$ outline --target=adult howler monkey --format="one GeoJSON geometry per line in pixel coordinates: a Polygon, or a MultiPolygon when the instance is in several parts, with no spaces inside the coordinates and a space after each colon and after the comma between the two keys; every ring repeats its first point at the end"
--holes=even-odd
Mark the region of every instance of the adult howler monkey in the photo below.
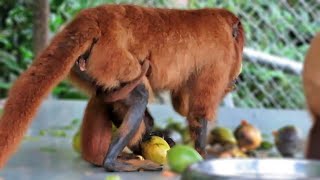
{"type": "Polygon", "coordinates": [[[205,148],[207,121],[214,119],[216,110],[229,87],[239,74],[241,67],[244,42],[244,32],[239,19],[229,11],[222,9],[211,9],[185,10],[150,8],[128,5],[104,5],[83,10],[60,32],[53,39],[46,49],[39,55],[28,69],[16,80],[9,93],[0,122],[0,167],[4,167],[7,161],[18,148],[23,137],[45,96],[62,80],[69,75],[72,82],[88,92],[91,96],[85,112],[82,128],[82,138],[83,157],[90,162],[102,166],[111,171],[130,171],[136,169],[135,165],[118,160],[117,156],[130,141],[138,139],[144,131],[146,119],[150,118],[146,110],[149,94],[163,90],[171,91],[173,105],[176,111],[186,117],[195,148],[201,155],[205,156],[205,148]],[[111,121],[115,119],[120,119],[121,125],[117,136],[111,138],[111,121]],[[116,94],[127,87],[127,95],[117,98],[112,96],[113,89],[116,94]],[[77,64],[81,67],[85,59],[85,75],[78,71],[77,64]],[[143,73],[143,66],[147,66],[147,73],[143,73]],[[141,81],[135,81],[142,74],[141,81]]]}

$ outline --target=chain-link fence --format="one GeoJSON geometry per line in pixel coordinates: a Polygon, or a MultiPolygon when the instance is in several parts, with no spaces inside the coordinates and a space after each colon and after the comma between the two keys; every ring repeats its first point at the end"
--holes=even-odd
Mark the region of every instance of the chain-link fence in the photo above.
{"type": "Polygon", "coordinates": [[[235,5],[234,11],[242,18],[245,25],[247,41],[246,48],[270,54],[277,57],[272,57],[262,54],[259,58],[260,61],[251,61],[254,56],[252,51],[245,51],[245,55],[244,72],[242,73],[240,86],[237,92],[232,95],[236,106],[245,107],[289,108],[292,109],[304,107],[304,98],[300,76],[302,65],[303,60],[311,39],[320,26],[319,11],[320,13],[320,1],[282,1],[254,1],[241,5],[235,5]],[[281,65],[287,64],[287,69],[280,69],[281,65]],[[294,66],[290,66],[293,62],[297,62],[294,66]]]}
{"type": "MultiPolygon", "coordinates": [[[[70,19],[75,11],[80,9],[105,3],[129,3],[159,7],[191,9],[209,7],[217,7],[229,9],[242,19],[242,23],[245,29],[246,39],[246,45],[244,53],[244,60],[243,71],[240,77],[240,82],[237,90],[226,97],[222,105],[249,108],[262,108],[297,109],[304,108],[304,96],[301,84],[301,77],[302,63],[311,39],[316,32],[320,31],[320,0],[246,0],[87,0],[81,0],[77,1],[69,0],[64,1],[51,1],[51,9],[57,10],[52,14],[50,27],[55,33],[57,28],[61,25],[65,19],[70,19]]],[[[1,18],[8,29],[0,37],[0,46],[5,47],[10,50],[5,61],[0,61],[0,71],[7,76],[0,77],[0,95],[5,94],[13,78],[11,74],[18,75],[31,61],[32,53],[27,42],[31,39],[30,26],[30,12],[22,2],[19,6],[9,12],[7,20],[1,18]],[[19,48],[10,48],[11,46],[19,48]],[[1,68],[1,65],[6,68],[1,68]]],[[[65,92],[72,97],[79,97],[79,95],[69,90],[70,88],[68,84],[63,84],[54,90],[54,94],[59,98],[65,92]]],[[[164,102],[170,101],[167,94],[162,94],[164,98],[164,102]]],[[[20,1],[23,2],[32,2],[30,1],[20,1]]]]}
{"type": "Polygon", "coordinates": [[[252,108],[300,109],[305,107],[304,97],[301,79],[302,62],[311,40],[315,33],[320,30],[320,0],[272,0],[268,1],[262,0],[247,1],[243,0],[180,0],[172,1],[168,0],[126,1],[119,0],[118,3],[126,2],[140,4],[148,6],[168,7],[170,8],[175,7],[187,9],[193,8],[216,7],[227,8],[239,16],[242,20],[246,34],[246,46],[244,56],[244,63],[243,70],[237,90],[227,97],[223,104],[229,106],[252,108]]]}

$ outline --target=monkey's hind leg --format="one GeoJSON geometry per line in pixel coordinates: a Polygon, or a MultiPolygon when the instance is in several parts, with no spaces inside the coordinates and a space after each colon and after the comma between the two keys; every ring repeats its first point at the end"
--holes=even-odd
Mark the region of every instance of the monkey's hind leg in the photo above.
{"type": "Polygon", "coordinates": [[[194,142],[194,146],[197,151],[205,158],[206,154],[205,148],[206,144],[207,130],[207,121],[215,119],[215,114],[223,96],[228,83],[228,74],[224,72],[225,68],[214,68],[207,66],[202,69],[198,76],[193,78],[192,86],[190,86],[189,106],[189,110],[187,118],[189,125],[190,136],[194,142]]]}
{"type": "Polygon", "coordinates": [[[111,142],[112,132],[112,122],[108,113],[107,109],[107,105],[100,99],[96,97],[92,97],[89,101],[85,111],[84,117],[81,128],[81,152],[83,159],[97,166],[102,166],[103,164],[104,157],[108,149],[111,142]]]}
{"type": "Polygon", "coordinates": [[[320,136],[320,117],[318,116],[317,115],[314,119],[313,124],[310,130],[309,134],[307,147],[306,152],[306,158],[309,159],[320,159],[320,146],[319,142],[320,136]]]}
{"type": "Polygon", "coordinates": [[[136,171],[140,169],[149,170],[158,170],[162,168],[160,166],[150,161],[132,160],[123,161],[123,160],[117,158],[120,153],[124,148],[124,147],[128,145],[130,141],[136,133],[141,123],[144,116],[148,100],[148,92],[144,85],[141,84],[136,87],[133,90],[129,95],[123,102],[129,107],[121,125],[116,134],[113,138],[105,157],[103,167],[108,171],[136,171]]]}

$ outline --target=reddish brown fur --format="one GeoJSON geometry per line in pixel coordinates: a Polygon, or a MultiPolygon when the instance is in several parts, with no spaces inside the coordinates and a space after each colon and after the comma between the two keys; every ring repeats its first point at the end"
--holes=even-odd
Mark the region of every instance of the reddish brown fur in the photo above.
{"type": "MultiPolygon", "coordinates": [[[[182,109],[182,114],[188,116],[189,123],[194,125],[200,116],[209,120],[214,119],[214,114],[229,83],[238,76],[238,71],[240,67],[244,42],[244,33],[240,23],[236,38],[232,37],[232,27],[240,20],[227,10],[219,9],[183,10],[146,8],[128,5],[106,5],[84,10],[61,32],[57,35],[48,47],[35,61],[31,67],[16,81],[9,94],[0,123],[0,167],[4,166],[7,161],[18,147],[26,130],[29,126],[38,109],[42,100],[57,83],[65,77],[79,56],[89,48],[94,38],[98,39],[92,50],[87,66],[87,72],[98,84],[106,89],[117,87],[121,83],[129,83],[141,74],[141,62],[148,58],[150,62],[152,71],[148,79],[143,81],[149,83],[153,91],[172,90],[178,93],[180,88],[186,88],[188,94],[177,94],[184,108],[179,107],[179,103],[175,105],[176,109],[182,109]],[[188,86],[184,86],[187,82],[188,86]]],[[[76,74],[71,74],[72,79],[77,79],[77,83],[90,89],[90,85],[78,78],[76,74]]],[[[91,121],[87,114],[83,123],[91,121]]]]}
{"type": "Polygon", "coordinates": [[[82,151],[81,153],[83,158],[88,161],[96,165],[102,165],[103,163],[104,157],[108,149],[110,142],[111,142],[112,122],[110,119],[111,118],[109,113],[107,107],[102,100],[92,97],[89,102],[85,112],[83,122],[81,128],[81,147],[82,151]]]}
{"type": "Polygon", "coordinates": [[[306,157],[309,158],[320,159],[320,145],[318,142],[320,138],[320,98],[319,94],[320,88],[320,59],[319,55],[320,47],[320,34],[319,32],[312,41],[309,49],[306,55],[303,72],[303,85],[306,98],[307,106],[312,116],[313,121],[313,125],[310,131],[308,145],[306,152],[306,157]]]}
{"type": "Polygon", "coordinates": [[[93,37],[100,35],[100,32],[95,21],[95,14],[90,15],[86,13],[82,13],[83,15],[79,17],[74,21],[61,33],[54,38],[49,47],[45,49],[41,55],[36,59],[29,69],[18,78],[11,89],[7,100],[4,107],[4,112],[0,122],[0,167],[4,166],[8,159],[17,149],[39,106],[42,100],[56,84],[57,84],[67,75],[80,53],[85,51],[89,46],[93,37]],[[82,27],[82,22],[86,22],[88,26],[82,27]],[[82,31],[78,33],[77,29],[82,29],[82,31]]]}
{"type": "Polygon", "coordinates": [[[109,93],[103,98],[105,102],[113,102],[125,99],[134,88],[138,85],[142,83],[143,83],[143,79],[146,75],[148,70],[149,70],[149,62],[150,61],[146,60],[143,63],[142,67],[141,65],[141,74],[135,79],[128,83],[122,87],[121,87],[115,91],[109,93]]]}
{"type": "MultiPolygon", "coordinates": [[[[120,102],[116,102],[111,104],[105,104],[104,100],[93,96],[89,101],[85,112],[83,121],[81,127],[81,152],[83,159],[95,165],[100,166],[102,165],[112,137],[112,121],[116,120],[121,122],[129,108],[120,102]]],[[[128,145],[129,148],[137,144],[141,139],[141,137],[145,131],[145,125],[146,124],[142,123],[128,145]]]]}
{"type": "Polygon", "coordinates": [[[179,114],[183,116],[187,116],[188,115],[189,107],[189,99],[190,89],[186,83],[185,85],[183,85],[179,88],[176,90],[172,91],[171,95],[171,99],[173,107],[179,114]]]}
{"type": "MultiPolygon", "coordinates": [[[[69,74],[68,77],[71,83],[83,91],[86,95],[91,96],[95,94],[95,90],[96,90],[94,86],[92,86],[92,82],[88,81],[87,81],[82,77],[76,73],[77,72],[73,69],[72,69],[69,74]]],[[[77,68],[76,66],[75,68],[77,68]]]]}

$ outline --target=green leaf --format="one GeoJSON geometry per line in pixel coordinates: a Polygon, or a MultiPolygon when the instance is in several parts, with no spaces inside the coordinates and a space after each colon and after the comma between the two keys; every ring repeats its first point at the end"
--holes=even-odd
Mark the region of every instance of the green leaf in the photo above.
{"type": "Polygon", "coordinates": [[[11,83],[8,83],[0,81],[0,89],[6,89],[6,90],[10,89],[11,85],[11,83]]]}
{"type": "Polygon", "coordinates": [[[39,136],[44,136],[48,133],[44,130],[40,130],[39,132],[39,136]]]}
{"type": "Polygon", "coordinates": [[[53,147],[40,147],[40,151],[45,152],[52,153],[57,151],[57,149],[53,147]]]}
{"type": "Polygon", "coordinates": [[[274,145],[270,142],[268,141],[263,141],[260,146],[260,147],[256,149],[261,150],[268,150],[272,149],[274,145]]]}
{"type": "Polygon", "coordinates": [[[105,180],[121,180],[121,177],[118,175],[110,175],[106,176],[105,180]]]}
{"type": "Polygon", "coordinates": [[[67,137],[67,135],[65,131],[63,130],[51,130],[53,131],[49,131],[49,134],[54,137],[67,137]]]}
{"type": "Polygon", "coordinates": [[[71,125],[78,125],[80,122],[80,120],[78,119],[73,119],[71,123],[71,125]]]}
{"type": "Polygon", "coordinates": [[[40,137],[34,136],[25,136],[24,139],[24,141],[33,142],[38,142],[40,139],[40,137]]]}
{"type": "Polygon", "coordinates": [[[15,60],[15,57],[8,53],[4,51],[0,50],[0,64],[2,64],[7,68],[12,71],[19,73],[21,73],[22,70],[15,60]]]}

